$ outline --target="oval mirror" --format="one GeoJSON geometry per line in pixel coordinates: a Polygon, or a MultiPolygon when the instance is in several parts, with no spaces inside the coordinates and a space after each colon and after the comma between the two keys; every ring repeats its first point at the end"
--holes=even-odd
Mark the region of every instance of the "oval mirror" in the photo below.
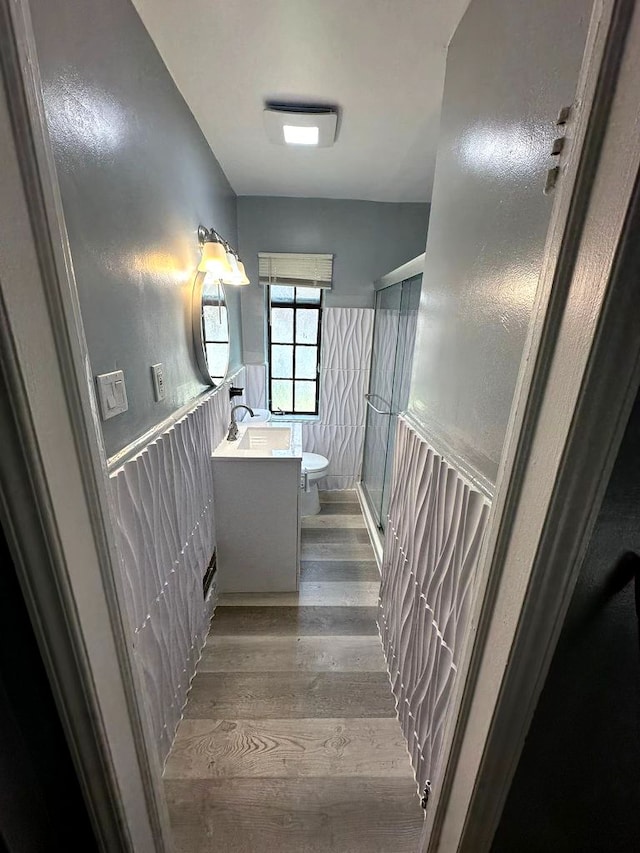
{"type": "Polygon", "coordinates": [[[193,297],[193,327],[196,356],[204,381],[211,385],[216,386],[223,382],[228,369],[229,359],[229,332],[228,315],[223,284],[209,274],[199,273],[196,278],[193,297]]]}

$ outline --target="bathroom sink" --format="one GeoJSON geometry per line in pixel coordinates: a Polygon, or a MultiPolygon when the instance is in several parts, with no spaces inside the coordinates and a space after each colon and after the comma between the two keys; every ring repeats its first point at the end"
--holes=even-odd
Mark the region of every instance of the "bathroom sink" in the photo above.
{"type": "Polygon", "coordinates": [[[286,450],[290,447],[291,439],[291,429],[288,427],[274,427],[268,428],[255,426],[247,429],[238,444],[238,450],[263,450],[267,451],[276,450],[286,450]]]}
{"type": "Polygon", "coordinates": [[[276,425],[271,422],[253,426],[246,423],[238,423],[238,436],[236,440],[230,441],[225,437],[212,453],[214,459],[262,460],[266,459],[279,460],[295,459],[300,462],[302,455],[302,437],[300,424],[276,425]]]}

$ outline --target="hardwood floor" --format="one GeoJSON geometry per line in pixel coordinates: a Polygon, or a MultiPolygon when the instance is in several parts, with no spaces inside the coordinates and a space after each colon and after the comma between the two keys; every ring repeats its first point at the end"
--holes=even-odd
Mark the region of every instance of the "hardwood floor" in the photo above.
{"type": "Polygon", "coordinates": [[[407,752],[396,716],[375,621],[379,575],[355,493],[321,493],[321,514],[303,520],[300,593],[292,594],[222,596],[215,612],[211,630],[165,772],[165,789],[178,853],[350,853],[417,853],[423,819],[407,752]]]}

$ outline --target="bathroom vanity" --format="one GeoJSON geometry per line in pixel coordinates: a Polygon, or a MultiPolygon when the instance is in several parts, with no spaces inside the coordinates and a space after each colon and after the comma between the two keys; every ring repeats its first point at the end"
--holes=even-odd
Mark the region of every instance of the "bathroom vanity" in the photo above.
{"type": "Polygon", "coordinates": [[[252,427],[250,420],[238,424],[238,438],[234,441],[223,440],[212,455],[216,538],[217,545],[218,585],[220,592],[289,592],[298,590],[300,529],[299,500],[302,452],[301,428],[299,424],[261,423],[252,427]]]}

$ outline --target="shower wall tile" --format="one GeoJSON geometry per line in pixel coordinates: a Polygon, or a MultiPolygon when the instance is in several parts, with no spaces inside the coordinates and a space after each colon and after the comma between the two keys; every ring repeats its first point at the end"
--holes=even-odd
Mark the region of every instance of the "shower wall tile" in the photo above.
{"type": "Polygon", "coordinates": [[[328,475],[358,477],[360,470],[364,437],[364,427],[337,426],[318,423],[306,425],[303,438],[303,450],[321,454],[329,459],[328,475]]]}
{"type": "Polygon", "coordinates": [[[366,410],[365,395],[368,389],[369,369],[352,370],[338,369],[322,369],[320,375],[320,416],[322,424],[329,424],[339,426],[363,426],[365,422],[366,410]]]}
{"type": "MultiPolygon", "coordinates": [[[[229,382],[225,382],[197,403],[186,415],[113,473],[110,478],[115,511],[116,533],[125,599],[135,656],[139,666],[149,718],[161,763],[168,754],[207,631],[215,600],[215,587],[204,602],[202,592],[202,579],[215,545],[215,532],[211,452],[223,438],[230,418],[229,382]]],[[[240,385],[241,376],[235,375],[233,382],[240,385]]]]}
{"type": "Polygon", "coordinates": [[[322,364],[320,374],[320,399],[319,422],[303,423],[303,450],[319,453],[326,456],[330,463],[328,475],[318,482],[322,490],[353,489],[359,478],[362,457],[366,411],[365,394],[368,388],[373,325],[373,309],[351,308],[328,308],[323,310],[322,343],[322,364]]]}
{"type": "Polygon", "coordinates": [[[489,508],[489,501],[431,446],[401,417],[398,422],[392,486],[384,553],[379,608],[379,627],[399,717],[407,742],[420,791],[428,780],[434,785],[439,781],[443,732],[451,704],[461,649],[469,627],[469,615],[479,555],[486,527],[489,508]]]}
{"type": "Polygon", "coordinates": [[[374,313],[373,309],[357,308],[325,308],[323,312],[322,343],[322,367],[326,369],[340,369],[359,370],[369,366],[374,313]]]}

